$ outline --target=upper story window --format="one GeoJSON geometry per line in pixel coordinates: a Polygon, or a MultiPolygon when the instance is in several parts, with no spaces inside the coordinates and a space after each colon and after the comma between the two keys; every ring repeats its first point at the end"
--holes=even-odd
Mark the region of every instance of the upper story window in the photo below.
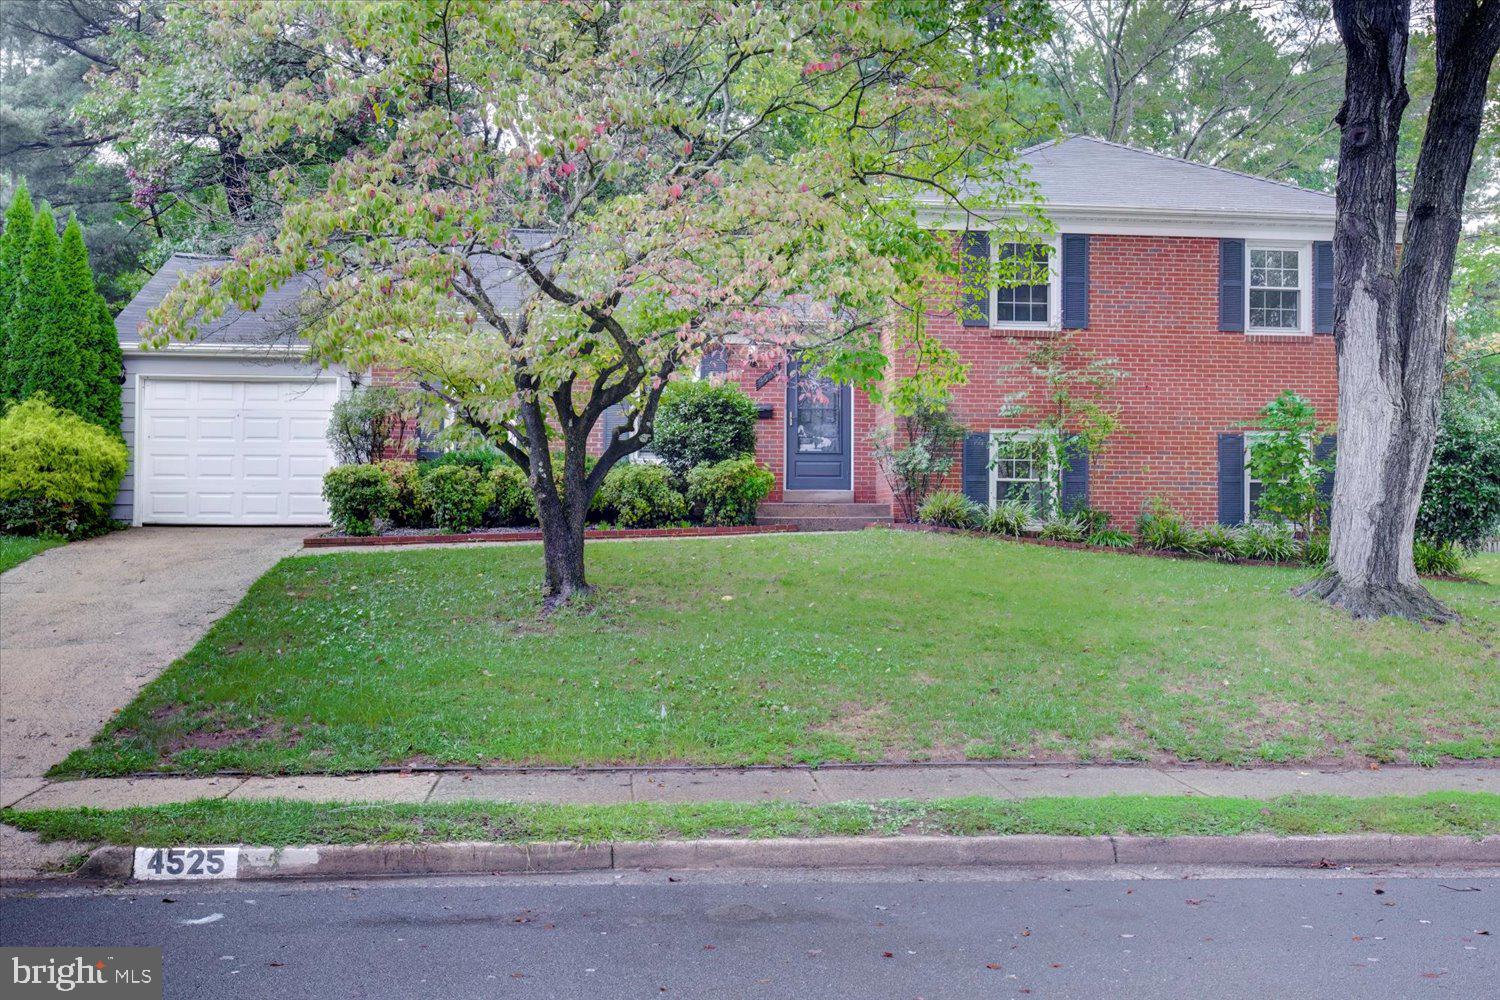
{"type": "Polygon", "coordinates": [[[1057,326],[1060,313],[1056,270],[1059,256],[1053,243],[1004,242],[997,245],[995,251],[995,263],[1003,284],[995,289],[991,325],[999,327],[1048,328],[1057,326]]]}
{"type": "Polygon", "coordinates": [[[1302,247],[1262,246],[1249,245],[1248,249],[1249,265],[1249,279],[1246,284],[1248,299],[1248,327],[1251,332],[1302,333],[1307,331],[1304,291],[1307,286],[1308,253],[1302,247]]]}

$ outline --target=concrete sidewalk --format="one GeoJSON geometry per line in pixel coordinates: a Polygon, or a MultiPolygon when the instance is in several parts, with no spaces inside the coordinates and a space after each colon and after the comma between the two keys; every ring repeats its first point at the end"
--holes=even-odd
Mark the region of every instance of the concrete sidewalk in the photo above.
{"type": "Polygon", "coordinates": [[[106,808],[157,805],[203,798],[245,800],[281,798],[307,801],[419,803],[469,800],[577,804],[789,801],[816,805],[849,800],[909,799],[920,800],[973,796],[1017,799],[1042,796],[1187,795],[1268,798],[1294,793],[1358,796],[1401,795],[1451,790],[1500,793],[1500,766],[1431,768],[1394,767],[1371,770],[1173,768],[1064,764],[1060,765],[944,765],[745,769],[631,769],[382,773],[346,776],[127,778],[48,782],[40,788],[0,788],[0,804],[26,810],[83,806],[106,808]]]}

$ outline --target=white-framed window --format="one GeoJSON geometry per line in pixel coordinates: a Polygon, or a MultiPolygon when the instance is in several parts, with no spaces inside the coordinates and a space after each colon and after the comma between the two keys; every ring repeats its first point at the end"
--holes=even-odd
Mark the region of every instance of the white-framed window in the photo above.
{"type": "Polygon", "coordinates": [[[1246,328],[1248,332],[1293,335],[1310,334],[1311,246],[1303,244],[1266,243],[1249,242],[1246,248],[1246,328]]]}
{"type": "MultiPolygon", "coordinates": [[[[1261,431],[1259,432],[1247,432],[1244,437],[1244,511],[1245,523],[1251,523],[1259,520],[1259,507],[1265,484],[1253,476],[1252,455],[1257,444],[1270,438],[1273,432],[1261,431]]],[[[1309,469],[1315,461],[1315,442],[1310,434],[1305,439],[1305,462],[1309,469]]]]}
{"type": "Polygon", "coordinates": [[[1055,329],[1060,326],[1060,248],[1058,239],[1030,242],[992,241],[992,266],[1002,270],[1016,269],[1017,276],[1029,276],[1040,280],[997,287],[991,292],[991,326],[996,328],[1055,329]]]}
{"type": "Polygon", "coordinates": [[[992,431],[990,452],[990,508],[1003,501],[1018,498],[1028,501],[1036,508],[1039,518],[1045,518],[1055,510],[1057,499],[1057,457],[1055,439],[1047,431],[992,431]]]}

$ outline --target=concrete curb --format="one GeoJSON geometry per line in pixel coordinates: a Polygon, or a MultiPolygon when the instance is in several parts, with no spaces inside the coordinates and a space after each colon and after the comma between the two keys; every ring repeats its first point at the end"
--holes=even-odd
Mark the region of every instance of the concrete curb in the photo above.
{"type": "MultiPolygon", "coordinates": [[[[1481,838],[1360,834],[1280,837],[1270,835],[1150,837],[983,836],[837,837],[801,839],[717,839],[587,845],[553,841],[525,845],[479,842],[408,845],[343,845],[279,848],[241,847],[238,879],[305,878],[351,878],[461,874],[556,873],[605,870],[746,868],[751,869],[1013,865],[1040,866],[1215,864],[1296,867],[1339,867],[1358,864],[1405,865],[1500,865],[1500,834],[1481,838]]],[[[76,874],[81,878],[132,879],[135,849],[106,845],[95,850],[76,874]]]]}

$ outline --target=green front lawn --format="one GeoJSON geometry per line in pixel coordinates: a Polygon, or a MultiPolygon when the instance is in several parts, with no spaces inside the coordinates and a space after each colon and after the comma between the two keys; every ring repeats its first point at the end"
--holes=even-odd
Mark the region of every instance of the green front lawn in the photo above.
{"type": "Polygon", "coordinates": [[[412,762],[519,763],[684,762],[730,764],[921,758],[1178,759],[1241,763],[1365,756],[1382,760],[1500,757],[1500,587],[1438,582],[1432,588],[1465,616],[1464,624],[1427,629],[1399,621],[1360,623],[1286,593],[1306,572],[1055,549],[981,538],[867,530],[850,534],[591,544],[590,578],[602,589],[589,606],[538,618],[538,545],[340,554],[286,559],[256,583],[242,603],[55,773],[120,774],[144,769],[333,772],[412,762]]]}
{"type": "Polygon", "coordinates": [[[471,802],[408,804],[342,804],[279,800],[257,801],[201,800],[179,804],[124,809],[0,810],[0,821],[51,840],[143,846],[240,843],[268,847],[319,844],[570,841],[584,843],[723,837],[793,837],[937,834],[965,836],[1027,834],[1063,835],[1228,836],[1250,833],[1297,835],[1375,832],[1397,834],[1483,836],[1500,832],[1500,794],[1445,792],[1410,797],[1352,798],[1332,796],[1287,796],[1273,800],[1164,796],[1067,797],[1002,800],[974,797],[920,803],[896,800],[811,806],[788,803],[637,803],[603,806],[471,802]]]}
{"type": "Polygon", "coordinates": [[[65,544],[65,539],[55,536],[34,536],[28,537],[0,534],[0,574],[19,565],[35,555],[50,548],[65,544]]]}

